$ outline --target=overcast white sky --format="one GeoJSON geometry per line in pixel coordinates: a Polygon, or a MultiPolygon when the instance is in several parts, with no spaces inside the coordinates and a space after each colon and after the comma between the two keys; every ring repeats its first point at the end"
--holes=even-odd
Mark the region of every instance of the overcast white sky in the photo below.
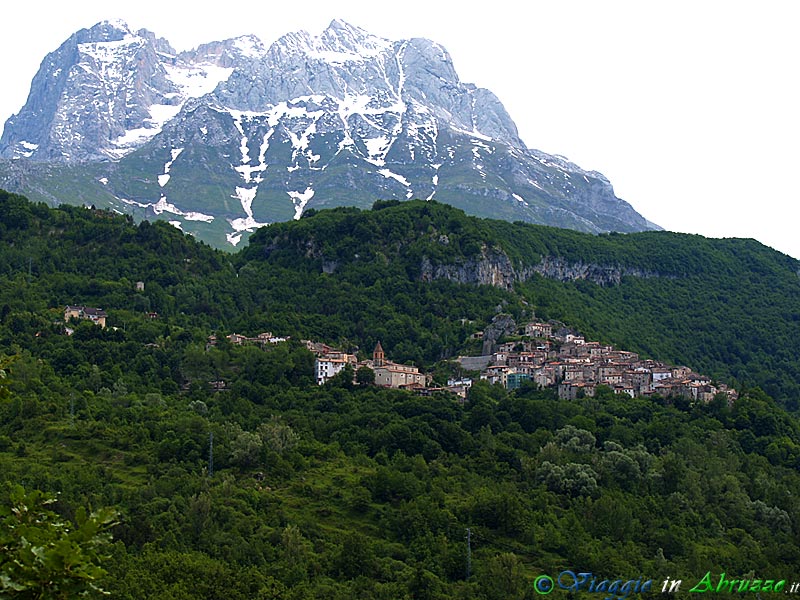
{"type": "Polygon", "coordinates": [[[303,29],[316,36],[336,17],[391,40],[425,36],[449,50],[461,80],[492,90],[503,102],[528,146],[566,157],[586,169],[601,171],[613,182],[617,196],[631,203],[638,212],[667,229],[713,237],[750,237],[800,259],[799,210],[800,118],[798,9],[792,0],[727,1],[711,0],[546,0],[471,2],[405,0],[391,4],[357,0],[313,0],[244,4],[138,0],[82,0],[74,3],[47,1],[16,3],[14,12],[4,11],[0,50],[3,90],[0,96],[0,123],[19,111],[27,98],[30,83],[42,60],[73,33],[105,19],[121,18],[134,28],[147,28],[182,51],[206,42],[253,33],[268,45],[284,33],[303,29]]]}

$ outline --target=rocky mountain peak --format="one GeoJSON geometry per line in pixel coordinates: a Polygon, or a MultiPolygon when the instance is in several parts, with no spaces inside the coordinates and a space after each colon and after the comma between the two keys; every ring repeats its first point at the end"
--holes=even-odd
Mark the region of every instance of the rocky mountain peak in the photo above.
{"type": "Polygon", "coordinates": [[[87,30],[86,30],[90,38],[86,41],[101,42],[121,41],[125,36],[132,36],[133,32],[125,21],[120,19],[113,19],[111,20],[105,20],[96,24],[87,30]]]}
{"type": "MultiPolygon", "coordinates": [[[[166,41],[145,30],[134,32],[122,21],[106,21],[72,35],[59,49],[47,56],[33,82],[26,106],[7,122],[0,144],[0,158],[9,159],[12,171],[29,164],[91,165],[91,176],[73,200],[84,202],[93,188],[93,203],[154,218],[164,218],[218,246],[235,245],[256,228],[276,221],[300,218],[306,209],[351,205],[369,207],[378,199],[436,199],[480,216],[536,222],[594,232],[646,230],[654,227],[615,195],[609,182],[599,174],[585,171],[563,159],[527,149],[511,117],[493,92],[461,81],[447,49],[424,38],[389,41],[341,20],[334,20],[317,37],[301,31],[286,34],[267,48],[253,35],[204,44],[177,54],[166,41]]],[[[31,181],[28,171],[5,176],[5,182],[31,181]]]]}
{"type": "Polygon", "coordinates": [[[350,53],[352,60],[362,60],[366,57],[373,56],[390,48],[393,44],[388,40],[375,36],[360,28],[338,19],[334,19],[318,38],[315,38],[315,51],[330,51],[339,52],[346,55],[350,53]]]}
{"type": "Polygon", "coordinates": [[[209,64],[232,69],[239,68],[252,61],[262,61],[267,53],[267,49],[261,40],[256,35],[246,35],[221,41],[210,42],[203,44],[192,50],[182,52],[178,57],[179,61],[186,65],[192,65],[209,64]]]}

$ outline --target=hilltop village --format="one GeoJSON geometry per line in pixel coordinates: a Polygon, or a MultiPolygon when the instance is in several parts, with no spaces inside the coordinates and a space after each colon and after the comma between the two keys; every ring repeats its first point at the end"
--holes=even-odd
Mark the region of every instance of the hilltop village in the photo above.
{"type": "MultiPolygon", "coordinates": [[[[515,390],[528,381],[545,388],[557,388],[558,398],[566,400],[594,396],[598,386],[607,386],[617,393],[633,397],[659,395],[666,398],[685,397],[693,401],[710,402],[720,393],[725,394],[730,404],[737,398],[737,392],[724,384],[713,384],[710,378],[696,373],[686,366],[670,366],[658,361],[640,358],[636,353],[622,350],[594,341],[588,341],[581,335],[564,327],[554,327],[552,323],[530,322],[518,333],[517,340],[497,344],[492,354],[459,357],[457,361],[465,371],[480,372],[479,378],[515,390]]],[[[431,381],[414,366],[398,364],[387,360],[380,342],[375,346],[372,359],[359,362],[356,356],[322,344],[307,342],[307,346],[316,356],[316,382],[321,385],[350,365],[354,370],[365,366],[375,372],[375,385],[408,389],[424,395],[444,389],[465,399],[473,378],[449,379],[446,387],[431,387],[431,381]]]]}
{"type": "MultiPolygon", "coordinates": [[[[696,373],[686,366],[672,366],[650,359],[641,359],[637,353],[616,349],[612,346],[586,340],[581,334],[562,326],[541,322],[529,322],[513,336],[514,340],[483,346],[494,349],[491,353],[475,356],[461,356],[456,360],[465,372],[479,372],[479,378],[513,391],[529,381],[543,388],[557,388],[558,399],[569,400],[594,396],[599,386],[606,386],[616,393],[630,397],[659,395],[664,398],[684,397],[694,402],[710,402],[719,394],[724,394],[730,404],[737,399],[737,392],[724,384],[712,382],[709,377],[696,373]]],[[[471,377],[449,379],[445,387],[432,385],[432,377],[421,372],[417,366],[400,364],[387,359],[381,343],[377,343],[370,359],[358,361],[357,356],[319,342],[303,340],[304,345],[315,355],[315,376],[317,384],[322,385],[350,366],[354,374],[363,367],[371,371],[371,382],[378,386],[410,390],[423,396],[438,391],[447,391],[465,399],[473,381],[471,377]]],[[[89,320],[102,327],[106,327],[106,313],[103,309],[81,306],[66,306],[64,320],[89,320]]],[[[235,333],[225,337],[234,345],[253,344],[264,346],[288,341],[289,337],[280,337],[266,332],[252,338],[235,333]]],[[[206,348],[216,345],[217,339],[211,335],[206,348]]],[[[484,332],[478,332],[473,337],[480,340],[484,332]]]]}

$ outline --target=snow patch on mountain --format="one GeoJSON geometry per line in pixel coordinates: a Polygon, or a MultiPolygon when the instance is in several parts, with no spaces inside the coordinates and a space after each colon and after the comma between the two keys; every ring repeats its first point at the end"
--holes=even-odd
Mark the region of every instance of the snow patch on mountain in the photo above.
{"type": "Polygon", "coordinates": [[[306,206],[314,195],[314,190],[309,186],[304,192],[292,191],[287,192],[293,202],[295,209],[294,220],[299,220],[301,217],[306,206]]]}
{"type": "Polygon", "coordinates": [[[493,93],[460,81],[446,49],[421,37],[391,42],[336,19],[317,37],[302,31],[285,35],[267,49],[254,35],[205,44],[194,50],[176,53],[165,40],[143,30],[133,34],[123,23],[107,23],[79,32],[43,62],[26,107],[6,124],[0,144],[2,157],[73,164],[118,160],[122,166],[111,170],[105,189],[140,199],[141,179],[158,182],[159,201],[134,203],[152,213],[176,215],[187,231],[190,219],[214,221],[216,229],[196,228],[196,233],[216,242],[224,236],[235,246],[264,221],[301,217],[309,207],[368,206],[379,198],[437,197],[480,216],[506,215],[510,218],[593,231],[647,229],[650,225],[615,195],[609,182],[600,174],[582,170],[564,158],[530,149],[519,139],[515,125],[493,93]],[[203,164],[175,163],[183,149],[203,164]],[[201,182],[201,195],[189,179],[208,173],[215,175],[201,182]],[[236,199],[233,212],[225,196],[236,199]],[[200,206],[204,213],[188,210],[200,206]]]}
{"type": "Polygon", "coordinates": [[[34,152],[38,149],[39,145],[26,141],[22,141],[18,144],[26,151],[19,151],[15,157],[16,158],[25,157],[23,158],[28,158],[32,156],[34,152]]]}
{"type": "Polygon", "coordinates": [[[468,136],[474,138],[488,142],[493,142],[494,140],[489,136],[482,133],[476,129],[470,131],[460,128],[454,126],[450,126],[450,129],[454,131],[468,136]]]}
{"type": "Polygon", "coordinates": [[[237,38],[233,40],[233,44],[243,57],[254,59],[258,59],[263,58],[265,51],[263,44],[256,36],[250,35],[245,35],[237,38]]]}
{"type": "Polygon", "coordinates": [[[413,193],[410,182],[404,177],[386,168],[380,170],[377,172],[386,178],[392,179],[397,181],[407,188],[406,193],[406,198],[410,200],[413,196],[413,193]]]}
{"type": "Polygon", "coordinates": [[[174,205],[168,202],[165,196],[161,196],[158,202],[154,203],[144,203],[124,198],[118,198],[124,203],[129,205],[147,209],[152,209],[155,215],[159,215],[166,213],[172,214],[183,217],[186,221],[200,221],[210,223],[214,221],[214,217],[210,215],[206,215],[202,213],[193,211],[183,211],[174,205]]]}
{"type": "Polygon", "coordinates": [[[385,165],[385,158],[390,148],[392,140],[387,136],[379,136],[379,137],[363,140],[367,150],[367,155],[366,160],[371,163],[377,166],[381,166],[385,165]]]}
{"type": "Polygon", "coordinates": [[[163,174],[159,175],[158,179],[159,185],[162,189],[167,184],[170,178],[169,172],[171,167],[174,162],[183,151],[185,149],[183,148],[172,149],[170,153],[172,159],[165,163],[164,168],[163,174]]]}
{"type": "Polygon", "coordinates": [[[260,227],[268,225],[270,223],[261,223],[255,220],[253,215],[252,204],[257,192],[258,187],[256,186],[251,188],[237,187],[235,194],[231,197],[239,200],[247,217],[227,220],[234,230],[234,234],[227,234],[227,238],[230,243],[235,246],[242,238],[241,232],[251,232],[260,227]]]}
{"type": "Polygon", "coordinates": [[[274,127],[269,129],[263,136],[259,148],[258,163],[254,165],[251,164],[251,160],[249,154],[249,139],[245,133],[242,121],[245,118],[251,119],[259,116],[252,113],[245,113],[234,111],[230,111],[234,119],[234,124],[241,137],[240,150],[242,155],[241,164],[235,167],[235,171],[242,177],[245,183],[253,183],[260,184],[263,180],[261,174],[266,170],[268,166],[265,161],[265,156],[269,146],[269,140],[275,131],[274,127]]]}
{"type": "Polygon", "coordinates": [[[229,79],[234,69],[211,64],[190,64],[181,63],[173,65],[164,64],[168,79],[181,90],[180,98],[184,100],[188,98],[199,98],[214,91],[218,84],[229,79]]]}
{"type": "MultiPolygon", "coordinates": [[[[310,137],[316,134],[316,123],[312,122],[307,128],[298,134],[290,130],[287,131],[289,137],[293,148],[292,161],[295,165],[298,155],[304,156],[308,161],[309,165],[318,161],[321,157],[312,153],[309,149],[309,143],[310,137]]],[[[312,118],[317,118],[323,114],[321,110],[317,113],[308,114],[312,118]]]]}

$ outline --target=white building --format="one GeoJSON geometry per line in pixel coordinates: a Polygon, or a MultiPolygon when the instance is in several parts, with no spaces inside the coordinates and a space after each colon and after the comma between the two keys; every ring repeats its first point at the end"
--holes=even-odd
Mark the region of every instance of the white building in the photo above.
{"type": "Polygon", "coordinates": [[[334,352],[321,355],[316,358],[315,365],[315,372],[317,384],[322,385],[327,381],[343,370],[347,364],[355,365],[357,361],[355,356],[340,352],[334,352]]]}

